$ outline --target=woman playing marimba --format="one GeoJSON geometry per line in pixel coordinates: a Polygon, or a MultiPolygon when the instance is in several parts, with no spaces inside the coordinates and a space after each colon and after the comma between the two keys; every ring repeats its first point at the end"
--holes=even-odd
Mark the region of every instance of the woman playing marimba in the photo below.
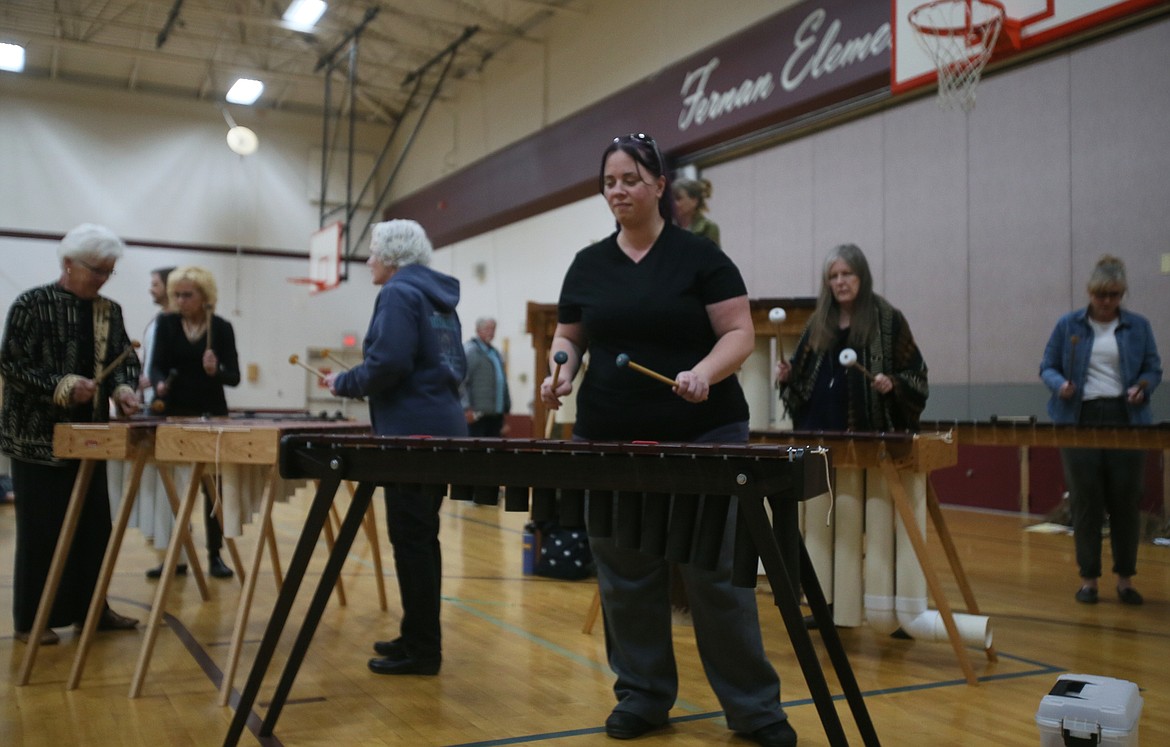
{"type": "MultiPolygon", "coordinates": [[[[176,269],[168,275],[167,288],[171,307],[175,312],[162,315],[157,320],[150,364],[150,376],[157,397],[165,402],[165,413],[169,416],[227,416],[229,411],[224,388],[237,386],[242,381],[233,327],[229,321],[213,313],[217,300],[217,286],[213,275],[203,267],[187,266],[176,269]]],[[[233,572],[222,559],[223,530],[215,513],[213,498],[204,491],[204,517],[210,574],[217,578],[230,578],[233,572]]]]}
{"type": "MultiPolygon", "coordinates": [[[[429,268],[433,247],[421,226],[412,220],[391,220],[373,226],[368,264],[375,284],[381,286],[363,345],[363,361],[346,372],[327,374],[325,384],[337,396],[368,397],[372,430],[379,435],[467,436],[467,426],[458,390],[467,370],[460,321],[455,309],[460,293],[459,280],[429,268]]],[[[370,659],[367,667],[378,675],[436,675],[441,667],[440,593],[442,569],[439,537],[441,496],[425,495],[416,489],[384,484],[388,532],[393,548],[402,609],[399,638],[373,643],[379,657],[370,659]]]]}
{"type": "MultiPolygon", "coordinates": [[[[107,228],[83,223],[66,233],[58,248],[61,271],[58,281],[23,292],[10,307],[0,353],[0,372],[6,384],[0,423],[0,449],[11,457],[16,506],[16,548],[13,572],[13,612],[16,637],[26,641],[32,628],[80,464],[77,460],[60,461],[53,456],[53,432],[57,422],[107,422],[111,396],[127,416],[138,411],[137,385],[140,365],[125,330],[121,306],[98,294],[125,250],[123,242],[107,228]]],[[[50,628],[84,623],[111,531],[111,520],[104,460],[96,463],[67,563],[41,644],[58,643],[58,636],[50,628]]],[[[133,629],[138,621],[116,614],[106,605],[98,624],[98,630],[133,629]]]]}
{"type": "MultiPolygon", "coordinates": [[[[673,224],[669,181],[659,149],[652,138],[639,134],[615,138],[602,155],[599,187],[619,225],[615,234],[577,253],[563,283],[558,308],[558,322],[550,352],[550,370],[559,370],[558,381],[547,378],[541,385],[541,399],[554,409],[568,393],[587,349],[591,358],[578,395],[574,438],[589,440],[647,440],[685,442],[747,442],[749,410],[735,373],[753,349],[754,336],[745,284],[736,266],[716,245],[673,224]],[[678,373],[666,383],[638,372],[645,368],[678,373]],[[553,362],[562,352],[569,358],[562,366],[553,362]]],[[[679,685],[672,647],[668,560],[621,546],[590,531],[590,542],[598,570],[610,668],[615,672],[618,703],[606,721],[606,732],[611,738],[630,739],[666,725],[679,685]]],[[[699,653],[710,683],[724,709],[728,726],[764,746],[796,745],[796,735],[779,703],[779,678],[764,655],[754,591],[731,586],[731,551],[736,511],[733,503],[724,528],[723,554],[713,572],[688,564],[680,566],[691,607],[699,653]]]]}
{"type": "MultiPolygon", "coordinates": [[[[1149,320],[1120,306],[1127,287],[1124,263],[1119,258],[1107,255],[1099,260],[1088,282],[1089,306],[1066,314],[1057,323],[1045,349],[1039,375],[1052,393],[1047,409],[1054,422],[1087,425],[1131,425],[1151,423],[1150,396],[1161,380],[1162,368],[1149,320]]],[[[1137,450],[1078,448],[1061,449],[1065,480],[1068,489],[1081,586],[1074,596],[1079,603],[1098,603],[1098,579],[1101,574],[1102,530],[1105,514],[1110,517],[1110,538],[1119,599],[1123,604],[1140,605],[1145,600],[1133,586],[1139,539],[1144,452],[1137,450]]]]}
{"type": "Polygon", "coordinates": [[[858,246],[848,244],[835,247],[824,262],[823,280],[816,308],[798,343],[791,361],[779,360],[776,374],[781,386],[781,398],[789,409],[795,429],[804,430],[861,431],[883,432],[916,430],[928,395],[927,368],[903,314],[873,291],[873,279],[865,256],[858,246]]]}

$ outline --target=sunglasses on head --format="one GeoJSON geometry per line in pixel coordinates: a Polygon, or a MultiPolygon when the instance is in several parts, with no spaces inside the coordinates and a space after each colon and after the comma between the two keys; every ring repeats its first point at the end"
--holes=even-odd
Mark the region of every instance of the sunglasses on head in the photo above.
{"type": "Polygon", "coordinates": [[[639,144],[648,147],[653,154],[656,160],[656,165],[659,172],[664,173],[666,168],[662,155],[656,142],[652,137],[643,133],[631,133],[629,134],[615,137],[612,141],[616,144],[631,143],[639,144]]]}

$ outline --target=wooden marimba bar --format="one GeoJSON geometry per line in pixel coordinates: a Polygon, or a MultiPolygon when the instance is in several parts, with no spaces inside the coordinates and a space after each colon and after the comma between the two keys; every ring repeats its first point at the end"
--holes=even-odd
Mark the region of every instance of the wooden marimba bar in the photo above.
{"type": "Polygon", "coordinates": [[[1165,475],[1165,467],[1170,461],[1170,422],[1147,425],[1105,426],[1083,426],[1071,424],[1037,423],[1034,418],[993,418],[989,421],[934,421],[921,423],[923,430],[950,431],[960,446],[1002,446],[1015,447],[1020,450],[1020,511],[1029,513],[1029,463],[1027,450],[1033,447],[1159,450],[1163,451],[1163,511],[1170,511],[1170,482],[1165,475]]]}
{"type": "Polygon", "coordinates": [[[1038,423],[1031,419],[1012,419],[986,421],[935,421],[922,423],[923,430],[951,431],[960,445],[994,445],[1028,447],[1085,448],[1108,448],[1146,450],[1170,450],[1170,423],[1126,426],[1084,426],[1069,424],[1038,423]]]}
{"type": "Polygon", "coordinates": [[[753,586],[761,559],[831,745],[848,744],[800,610],[797,578],[788,571],[799,566],[799,580],[819,621],[828,654],[866,745],[879,742],[800,539],[796,503],[827,490],[828,451],[764,445],[657,444],[485,439],[425,438],[300,434],[281,439],[280,469],[285,478],[319,480],[319,486],[224,744],[236,745],[247,722],[338,487],[345,480],[359,483],[258,734],[270,737],[376,485],[392,482],[421,492],[492,503],[503,486],[506,511],[531,511],[535,519],[555,513],[567,525],[582,525],[587,515],[593,534],[609,534],[620,545],[713,568],[732,495],[738,500],[734,583],[753,586]],[[773,510],[770,522],[765,503],[773,510]]]}

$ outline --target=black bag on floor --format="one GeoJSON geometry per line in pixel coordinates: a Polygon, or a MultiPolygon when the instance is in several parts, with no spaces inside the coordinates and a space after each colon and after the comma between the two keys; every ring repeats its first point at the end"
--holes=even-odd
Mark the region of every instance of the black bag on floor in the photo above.
{"type": "Polygon", "coordinates": [[[585,528],[567,529],[552,520],[527,524],[526,529],[534,534],[539,552],[534,571],[535,575],[567,580],[580,580],[594,575],[595,570],[585,528]]]}

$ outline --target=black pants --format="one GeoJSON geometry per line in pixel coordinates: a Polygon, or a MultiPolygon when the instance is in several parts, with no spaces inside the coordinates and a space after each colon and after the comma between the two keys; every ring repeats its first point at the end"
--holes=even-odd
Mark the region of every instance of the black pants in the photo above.
{"type": "Polygon", "coordinates": [[[214,502],[211,495],[204,486],[204,512],[206,539],[206,548],[210,558],[220,553],[223,542],[223,532],[214,510],[214,502]]]}
{"type": "Polygon", "coordinates": [[[468,425],[468,435],[472,437],[480,437],[495,438],[500,436],[504,422],[504,414],[497,414],[495,415],[484,415],[474,422],[468,425]]]}
{"type": "MultiPolygon", "coordinates": [[[[1061,453],[1073,524],[1076,556],[1081,578],[1099,578],[1102,574],[1102,531],[1105,515],[1110,518],[1110,541],[1113,557],[1112,571],[1123,578],[1135,575],[1140,533],[1140,508],[1143,485],[1145,452],[1140,450],[1081,448],[1064,448],[1061,453]]],[[[1128,421],[1125,402],[1119,398],[1085,401],[1082,406],[1079,425],[1125,425],[1128,421]]]]}
{"type": "MultiPolygon", "coordinates": [[[[16,540],[13,579],[13,618],[15,631],[28,632],[32,628],[80,464],[77,460],[55,465],[46,465],[29,462],[13,457],[11,461],[16,500],[16,540]]],[[[105,462],[96,463],[67,562],[48,623],[50,628],[84,622],[95,587],[112,528],[105,462]]]]}
{"type": "Polygon", "coordinates": [[[442,568],[439,534],[439,511],[443,496],[430,497],[384,484],[388,531],[393,550],[402,608],[400,634],[408,652],[419,660],[437,660],[441,657],[440,599],[442,568]]]}

